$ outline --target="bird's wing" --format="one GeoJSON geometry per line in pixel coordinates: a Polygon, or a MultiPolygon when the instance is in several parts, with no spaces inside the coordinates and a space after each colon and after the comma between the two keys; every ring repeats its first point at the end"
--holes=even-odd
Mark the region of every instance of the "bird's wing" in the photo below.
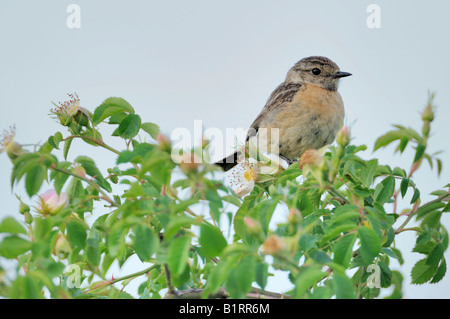
{"type": "Polygon", "coordinates": [[[250,137],[255,136],[257,133],[261,123],[265,116],[273,110],[284,104],[286,102],[291,102],[295,95],[299,90],[302,84],[294,83],[287,83],[283,82],[273,91],[260,114],[259,114],[250,127],[247,136],[246,141],[248,141],[250,137]]]}

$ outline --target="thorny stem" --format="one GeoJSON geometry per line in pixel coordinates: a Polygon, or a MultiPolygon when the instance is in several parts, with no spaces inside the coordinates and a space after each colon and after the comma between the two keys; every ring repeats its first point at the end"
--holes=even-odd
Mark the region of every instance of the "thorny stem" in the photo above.
{"type": "Polygon", "coordinates": [[[429,202],[419,207],[419,201],[416,201],[413,207],[406,220],[399,226],[395,232],[395,234],[397,234],[403,231],[405,227],[412,218],[417,212],[419,209],[423,208],[432,204],[441,202],[444,198],[450,197],[450,192],[449,192],[445,194],[444,194],[429,202]]]}
{"type": "Polygon", "coordinates": [[[103,199],[109,203],[113,206],[118,207],[119,205],[109,198],[107,194],[95,183],[94,183],[88,179],[76,174],[64,169],[59,168],[53,163],[48,167],[56,171],[73,176],[74,177],[82,180],[86,182],[100,192],[103,196],[99,198],[103,199]]]}
{"type": "Polygon", "coordinates": [[[100,288],[104,286],[111,285],[120,281],[140,276],[152,270],[158,266],[159,265],[155,264],[143,270],[121,277],[112,279],[108,281],[103,282],[89,289],[84,291],[83,293],[87,293],[93,290],[100,288]]]}
{"type": "Polygon", "coordinates": [[[88,140],[97,144],[102,147],[115,153],[118,155],[120,154],[120,151],[119,151],[104,143],[103,141],[92,138],[93,137],[85,136],[71,135],[61,141],[64,141],[70,139],[76,138],[80,138],[84,140],[88,140]]]}

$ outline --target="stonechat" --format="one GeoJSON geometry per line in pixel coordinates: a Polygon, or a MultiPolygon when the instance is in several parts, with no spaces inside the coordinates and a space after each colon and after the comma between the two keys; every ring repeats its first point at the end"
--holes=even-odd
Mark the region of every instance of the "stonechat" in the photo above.
{"type": "MultiPolygon", "coordinates": [[[[345,112],[342,98],[338,91],[339,78],[350,76],[351,73],[341,71],[337,64],[328,58],[320,56],[312,56],[301,59],[288,71],[285,81],[278,86],[272,93],[263,109],[253,122],[248,131],[246,139],[247,144],[255,137],[258,141],[265,140],[266,145],[271,145],[276,142],[279,156],[291,163],[298,158],[308,149],[320,149],[332,143],[335,139],[337,133],[343,125],[345,112]],[[276,141],[268,133],[273,129],[278,129],[278,135],[276,141]]],[[[237,151],[216,163],[226,171],[235,166],[241,153],[237,151]]]]}

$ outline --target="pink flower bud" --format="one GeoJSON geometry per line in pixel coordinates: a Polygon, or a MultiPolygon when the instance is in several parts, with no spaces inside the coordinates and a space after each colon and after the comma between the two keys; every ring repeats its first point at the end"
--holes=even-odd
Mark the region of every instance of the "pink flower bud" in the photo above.
{"type": "Polygon", "coordinates": [[[36,208],[38,212],[44,215],[54,215],[60,212],[64,208],[68,206],[69,201],[69,197],[66,193],[62,192],[58,195],[55,190],[49,190],[41,195],[38,204],[37,208],[36,208]]]}

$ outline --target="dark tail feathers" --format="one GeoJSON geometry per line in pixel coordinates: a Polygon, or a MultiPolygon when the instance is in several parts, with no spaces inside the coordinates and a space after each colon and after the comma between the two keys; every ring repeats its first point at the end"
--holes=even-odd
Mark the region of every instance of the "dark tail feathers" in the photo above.
{"type": "Polygon", "coordinates": [[[239,152],[235,152],[235,153],[230,155],[223,159],[215,163],[215,165],[217,165],[223,168],[224,171],[227,171],[231,169],[235,166],[237,165],[237,163],[238,157],[240,153],[239,152]]]}

